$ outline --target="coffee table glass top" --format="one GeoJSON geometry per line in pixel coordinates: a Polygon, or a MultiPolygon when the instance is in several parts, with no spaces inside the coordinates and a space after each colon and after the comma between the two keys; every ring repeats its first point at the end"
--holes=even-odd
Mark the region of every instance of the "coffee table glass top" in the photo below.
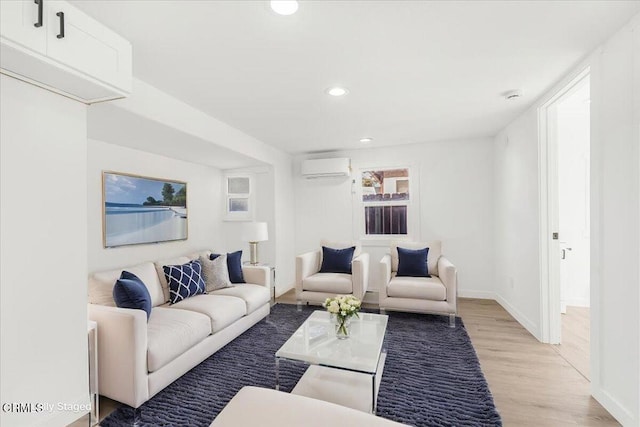
{"type": "Polygon", "coordinates": [[[276,357],[302,361],[307,363],[375,374],[377,369],[389,316],[367,313],[359,313],[359,318],[352,318],[349,339],[337,339],[335,333],[335,327],[326,311],[319,310],[313,312],[297,330],[276,353],[276,357]]]}

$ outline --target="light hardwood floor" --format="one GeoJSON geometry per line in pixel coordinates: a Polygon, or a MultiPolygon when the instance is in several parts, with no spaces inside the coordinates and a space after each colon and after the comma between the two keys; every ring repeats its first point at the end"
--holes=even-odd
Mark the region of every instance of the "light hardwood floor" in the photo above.
{"type": "Polygon", "coordinates": [[[589,394],[589,381],[569,363],[550,345],[542,344],[527,331],[496,302],[491,300],[459,299],[459,311],[479,358],[482,368],[494,397],[495,402],[506,426],[617,426],[620,424],[589,394]]]}
{"type": "MultiPolygon", "coordinates": [[[[589,381],[560,355],[553,346],[540,343],[496,302],[491,300],[459,299],[459,312],[478,355],[483,371],[488,382],[497,408],[503,420],[504,426],[526,427],[600,426],[620,426],[613,417],[589,395],[589,381]]],[[[101,420],[116,407],[118,403],[101,398],[101,420]]],[[[277,298],[279,303],[295,303],[294,293],[290,292],[277,298]]]]}
{"type": "Polygon", "coordinates": [[[578,307],[568,306],[566,313],[561,316],[562,326],[561,344],[553,346],[555,350],[587,379],[590,379],[590,309],[585,307],[578,307]]]}

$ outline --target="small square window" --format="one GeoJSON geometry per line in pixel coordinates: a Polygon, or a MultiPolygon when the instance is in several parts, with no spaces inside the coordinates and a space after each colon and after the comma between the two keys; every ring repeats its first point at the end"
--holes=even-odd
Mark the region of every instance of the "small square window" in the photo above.
{"type": "Polygon", "coordinates": [[[229,212],[249,212],[249,199],[247,198],[229,198],[229,212]]]}

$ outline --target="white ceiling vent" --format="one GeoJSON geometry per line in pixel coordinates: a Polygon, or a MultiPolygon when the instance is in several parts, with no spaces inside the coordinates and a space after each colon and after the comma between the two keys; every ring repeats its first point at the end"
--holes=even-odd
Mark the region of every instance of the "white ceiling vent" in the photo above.
{"type": "Polygon", "coordinates": [[[301,169],[302,176],[308,179],[331,177],[345,177],[350,175],[350,158],[332,158],[330,159],[312,159],[303,161],[301,169]]]}

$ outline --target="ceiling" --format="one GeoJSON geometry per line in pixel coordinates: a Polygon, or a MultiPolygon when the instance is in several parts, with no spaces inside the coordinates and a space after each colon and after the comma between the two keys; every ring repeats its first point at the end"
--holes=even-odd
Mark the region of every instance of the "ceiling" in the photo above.
{"type": "Polygon", "coordinates": [[[325,151],[360,147],[359,138],[374,137],[373,147],[430,141],[493,136],[530,105],[571,68],[640,10],[640,2],[594,1],[302,1],[295,16],[274,15],[266,1],[87,1],[75,0],[74,4],[131,41],[134,48],[134,73],[137,78],[266,143],[292,153],[325,151]],[[332,85],[342,85],[350,91],[342,98],[329,97],[324,91],[332,85]],[[513,89],[522,89],[525,97],[507,102],[500,94],[513,89]]]}

